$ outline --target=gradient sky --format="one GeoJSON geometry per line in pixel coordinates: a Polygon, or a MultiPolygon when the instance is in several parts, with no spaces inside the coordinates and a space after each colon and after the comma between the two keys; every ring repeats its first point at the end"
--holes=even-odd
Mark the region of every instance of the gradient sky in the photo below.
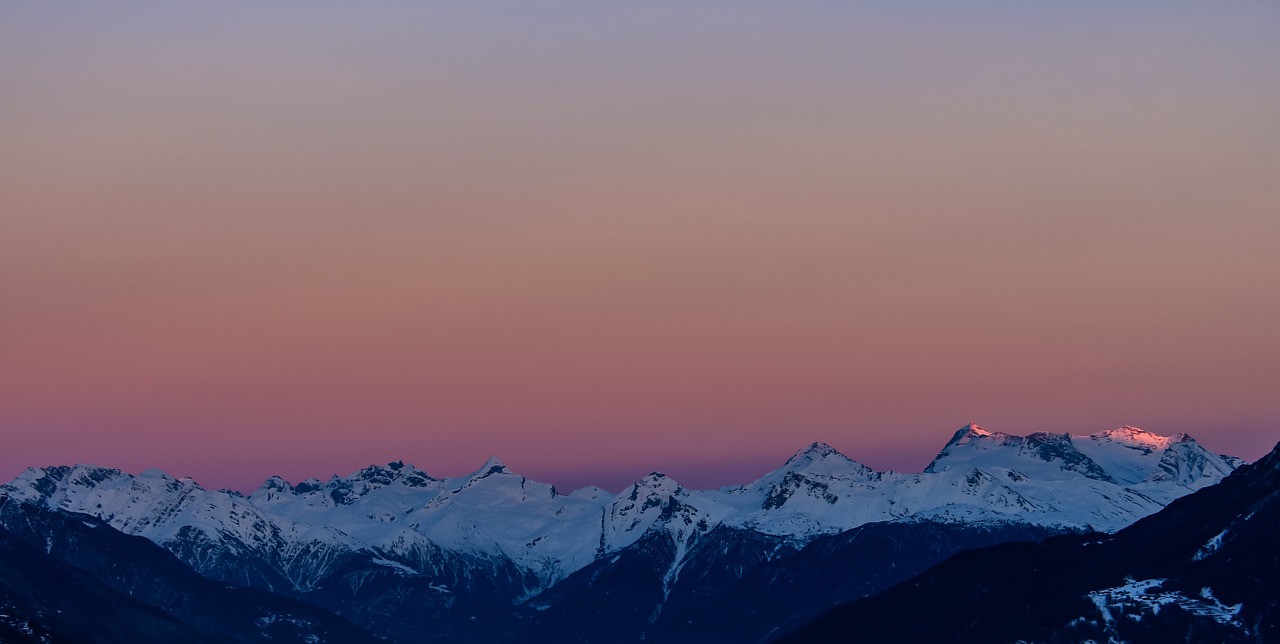
{"type": "Polygon", "coordinates": [[[0,2],[0,480],[29,466],[88,462],[135,471],[155,466],[213,487],[253,488],[270,473],[297,481],[403,458],[436,475],[462,475],[497,453],[517,472],[569,488],[591,482],[616,490],[656,468],[700,488],[745,482],[778,465],[794,450],[819,439],[874,467],[918,472],[965,421],[1012,433],[1091,432],[1130,423],[1164,434],[1187,431],[1211,449],[1256,459],[1280,439],[1280,3],[1266,2],[638,2],[0,2]]]}

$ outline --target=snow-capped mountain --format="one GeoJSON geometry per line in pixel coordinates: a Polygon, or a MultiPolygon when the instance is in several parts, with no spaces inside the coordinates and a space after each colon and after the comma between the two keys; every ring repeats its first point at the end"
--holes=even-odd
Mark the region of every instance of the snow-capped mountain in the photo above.
{"type": "MultiPolygon", "coordinates": [[[[1236,471],[1217,485],[1207,486],[1114,534],[1065,536],[1036,543],[1012,543],[965,553],[885,592],[838,607],[781,642],[894,642],[919,641],[982,642],[1280,642],[1280,446],[1269,455],[1236,471]]],[[[1124,428],[1098,440],[1122,442],[1137,450],[1156,440],[1124,428]]],[[[1164,456],[1156,455],[1147,461],[1162,463],[1164,456]]],[[[1183,443],[1176,437],[1162,447],[1183,443]]],[[[1147,477],[1165,471],[1158,466],[1147,477]]]]}
{"type": "Polygon", "coordinates": [[[621,552],[649,551],[659,590],[657,610],[678,585],[692,557],[706,557],[712,531],[725,542],[722,557],[742,543],[768,543],[778,558],[824,538],[878,523],[1034,526],[1053,531],[1114,531],[1156,511],[1177,498],[1222,479],[1241,462],[1209,452],[1187,436],[1162,437],[1129,426],[1081,437],[1058,434],[1007,435],[970,424],[957,432],[923,473],[877,472],[818,442],[800,450],[775,471],[745,485],[717,490],[692,490],[656,472],[615,495],[593,486],[567,494],[514,473],[496,457],[462,478],[436,478],[404,462],[366,468],[349,476],[290,483],[274,476],[250,495],[204,489],[189,479],[176,479],[154,469],[135,475],[88,465],[28,469],[0,490],[0,494],[48,509],[92,515],[125,533],[147,537],[210,578],[284,593],[350,614],[353,597],[391,587],[406,610],[473,612],[494,604],[527,602],[579,571],[617,564],[621,552]]]}
{"type": "Polygon", "coordinates": [[[134,476],[111,469],[83,465],[28,470],[0,489],[9,496],[50,507],[98,516],[125,533],[142,535],[163,546],[199,535],[253,550],[268,548],[281,554],[279,573],[299,589],[315,582],[307,577],[335,551],[372,550],[411,560],[419,548],[508,557],[548,585],[599,557],[627,546],[655,526],[683,534],[723,524],[803,541],[873,522],[922,518],[970,521],[994,519],[1105,530],[1118,529],[1193,490],[1218,481],[1240,464],[1238,460],[1210,453],[1185,434],[1167,439],[1129,426],[1083,437],[1037,433],[1024,437],[988,431],[971,424],[959,430],[922,474],[879,473],[818,442],[800,450],[778,469],[745,486],[710,491],[686,489],[665,474],[653,473],[616,496],[592,486],[567,494],[514,473],[496,457],[468,476],[441,480],[405,463],[371,466],[348,477],[290,483],[273,476],[250,496],[205,490],[189,479],[179,480],[153,469],[134,476]],[[307,565],[289,565],[300,557],[307,565]]]}

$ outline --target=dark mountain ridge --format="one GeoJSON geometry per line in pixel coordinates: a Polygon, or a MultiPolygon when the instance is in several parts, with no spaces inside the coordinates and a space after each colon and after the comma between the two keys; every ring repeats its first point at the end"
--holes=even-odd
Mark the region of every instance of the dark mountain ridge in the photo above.
{"type": "Polygon", "coordinates": [[[1146,642],[1280,642],[1280,445],[1256,463],[1242,466],[1222,482],[1172,502],[1168,507],[1112,535],[1061,536],[1038,543],[1011,543],[961,553],[925,573],[884,592],[835,609],[780,642],[1072,642],[1089,641],[1146,642]]]}
{"type": "Polygon", "coordinates": [[[146,539],[124,534],[93,517],[48,510],[0,496],[0,593],[10,616],[45,630],[55,641],[148,642],[302,642],[319,641],[372,642],[377,640],[351,624],[319,608],[261,590],[225,584],[201,576],[169,552],[146,539]]]}

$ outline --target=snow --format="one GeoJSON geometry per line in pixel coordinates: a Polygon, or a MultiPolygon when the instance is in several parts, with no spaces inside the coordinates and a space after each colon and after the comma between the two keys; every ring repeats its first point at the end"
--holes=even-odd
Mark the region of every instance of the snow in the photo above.
{"type": "Polygon", "coordinates": [[[856,462],[825,443],[816,442],[803,449],[798,451],[784,463],[783,467],[775,473],[782,472],[799,472],[807,474],[830,476],[847,476],[853,473],[864,473],[869,475],[873,473],[871,468],[856,462]]]}
{"type": "Polygon", "coordinates": [[[1073,437],[1073,442],[1077,448],[1105,470],[1117,481],[1126,484],[1134,484],[1145,480],[1156,468],[1162,455],[1172,440],[1134,427],[1126,426],[1120,428],[1080,437],[1073,437]]]}
{"type": "MultiPolygon", "coordinates": [[[[1016,522],[1112,531],[1152,513],[1198,486],[1221,480],[1238,462],[1206,451],[1188,437],[1165,438],[1127,427],[1082,437],[1059,434],[1010,435],[969,424],[956,433],[924,473],[876,472],[820,442],[799,450],[778,469],[744,485],[716,490],[693,490],[656,471],[616,495],[592,486],[566,494],[514,473],[496,456],[463,477],[439,479],[403,462],[367,467],[349,476],[293,484],[274,476],[248,497],[203,488],[152,469],[137,476],[88,465],[26,470],[0,490],[14,498],[96,516],[118,529],[171,546],[198,537],[229,551],[274,553],[263,560],[279,561],[280,572],[299,589],[315,584],[344,553],[369,552],[376,563],[409,575],[421,573],[431,549],[512,560],[547,586],[594,561],[623,549],[653,529],[667,532],[682,554],[693,537],[722,524],[789,538],[795,544],[876,521],[1016,522]]],[[[216,565],[219,549],[196,548],[207,560],[187,561],[197,568],[216,565]]],[[[677,557],[665,580],[674,581],[683,562],[677,557]]]]}
{"type": "Polygon", "coordinates": [[[1160,588],[1166,580],[1157,578],[1142,580],[1127,579],[1125,585],[1091,592],[1088,596],[1097,608],[1108,626],[1115,624],[1112,608],[1122,608],[1132,618],[1140,620],[1143,613],[1159,614],[1163,606],[1176,605],[1192,614],[1213,619],[1221,624],[1239,626],[1238,619],[1242,604],[1227,606],[1214,597],[1210,588],[1202,588],[1198,597],[1188,597],[1177,591],[1165,591],[1160,588]]]}
{"type": "Polygon", "coordinates": [[[1201,547],[1193,556],[1193,561],[1200,561],[1214,554],[1221,546],[1225,537],[1230,529],[1226,529],[1214,536],[1201,547]]]}

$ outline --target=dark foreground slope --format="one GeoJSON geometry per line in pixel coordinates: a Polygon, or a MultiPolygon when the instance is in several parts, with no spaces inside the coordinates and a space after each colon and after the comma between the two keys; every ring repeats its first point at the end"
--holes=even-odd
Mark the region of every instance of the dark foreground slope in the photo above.
{"type": "Polygon", "coordinates": [[[0,642],[137,642],[210,641],[208,637],[188,627],[166,613],[107,586],[90,575],[48,555],[44,551],[0,530],[0,642]]]}
{"type": "Polygon", "coordinates": [[[1009,544],[962,553],[925,573],[885,592],[838,608],[781,641],[788,642],[1077,642],[1085,640],[1139,642],[1280,642],[1280,450],[1280,446],[1254,464],[1244,466],[1220,483],[1173,502],[1165,509],[1113,535],[1061,536],[1038,544],[1009,544]]]}
{"type": "MultiPolygon", "coordinates": [[[[975,526],[922,523],[877,523],[818,539],[799,550],[788,550],[783,539],[763,537],[749,531],[718,529],[698,542],[678,578],[664,584],[664,576],[675,563],[676,549],[668,534],[657,531],[621,552],[574,575],[526,608],[496,603],[489,614],[465,624],[443,625],[426,610],[417,616],[400,609],[395,614],[398,628],[383,628],[391,640],[430,642],[636,642],[760,642],[781,625],[801,624],[823,607],[875,592],[923,570],[959,550],[1014,539],[1038,539],[1054,532],[1044,527],[1010,524],[975,526]]],[[[0,616],[0,641],[145,642],[309,641],[358,642],[372,638],[322,610],[270,592],[230,585],[200,576],[173,555],[145,539],[124,534],[91,517],[50,510],[0,497],[0,616]]],[[[379,601],[359,610],[390,610],[405,603],[379,601]]],[[[402,586],[398,595],[409,601],[417,596],[402,586]]]]}
{"type": "Polygon", "coordinates": [[[1011,523],[975,525],[932,523],[881,523],[865,525],[839,534],[820,537],[798,550],[789,548],[785,539],[721,526],[694,542],[677,575],[664,578],[676,563],[676,546],[665,533],[651,533],[611,558],[595,562],[529,602],[522,616],[519,641],[543,643],[639,642],[646,641],[676,644],[767,641],[770,635],[807,622],[830,606],[875,593],[925,570],[961,550],[1018,540],[1035,541],[1061,532],[1039,526],[1011,523]]]}
{"type": "Polygon", "coordinates": [[[258,590],[232,586],[202,577],[165,550],[143,538],[126,535],[91,517],[51,511],[0,497],[0,616],[0,641],[139,642],[370,642],[375,638],[341,619],[315,607],[258,590]]]}

